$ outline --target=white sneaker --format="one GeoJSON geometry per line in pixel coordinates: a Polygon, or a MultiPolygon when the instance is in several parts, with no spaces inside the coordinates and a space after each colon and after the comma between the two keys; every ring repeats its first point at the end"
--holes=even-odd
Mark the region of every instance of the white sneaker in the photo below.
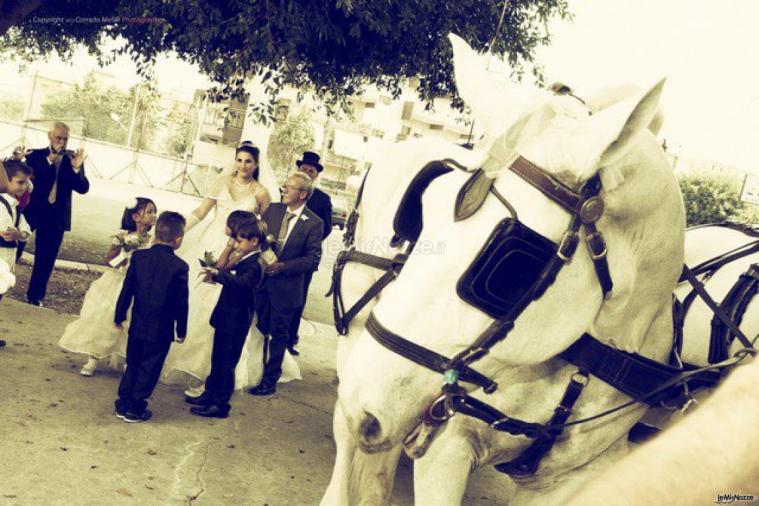
{"type": "Polygon", "coordinates": [[[205,392],[205,384],[201,384],[200,386],[193,388],[189,388],[184,391],[184,394],[189,397],[196,398],[194,397],[198,397],[201,395],[205,392]]]}
{"type": "Polygon", "coordinates": [[[97,368],[98,363],[97,359],[93,357],[89,357],[88,362],[84,365],[80,371],[80,375],[89,377],[93,376],[97,368]]]}

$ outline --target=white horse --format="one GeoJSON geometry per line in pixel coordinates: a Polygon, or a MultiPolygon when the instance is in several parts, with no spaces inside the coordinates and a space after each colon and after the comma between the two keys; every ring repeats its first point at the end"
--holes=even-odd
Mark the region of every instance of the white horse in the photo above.
{"type": "MultiPolygon", "coordinates": [[[[588,274],[589,260],[574,260],[572,275],[566,267],[549,292],[525,311],[513,333],[496,351],[504,350],[488,366],[502,387],[495,396],[480,396],[511,415],[532,420],[546,420],[575,368],[550,355],[551,350],[530,350],[528,346],[505,353],[518,335],[525,343],[529,336],[564,336],[563,347],[584,328],[601,338],[600,332],[609,332],[610,342],[661,360],[669,349],[671,333],[669,298],[682,256],[682,209],[671,173],[644,130],[646,125],[661,123],[655,111],[659,85],[639,99],[615,106],[589,121],[573,97],[554,97],[534,108],[501,137],[498,144],[527,154],[545,169],[576,186],[593,174],[593,164],[601,165],[608,213],[598,226],[606,233],[615,286],[613,295],[602,303],[588,274]],[[567,307],[577,307],[569,285],[579,280],[579,293],[587,293],[587,305],[570,314],[552,315],[558,321],[543,328],[547,297],[565,298],[567,307]],[[543,154],[540,142],[560,143],[578,129],[592,154],[583,153],[581,141],[574,153],[543,154]],[[626,329],[618,318],[635,319],[626,329]],[[632,261],[632,272],[616,268],[632,261]]],[[[483,316],[454,297],[455,278],[440,283],[440,269],[448,269],[454,277],[467,265],[504,209],[489,201],[473,219],[455,226],[448,220],[455,191],[463,184],[464,174],[452,173],[435,180],[424,200],[424,250],[415,252],[398,280],[375,309],[385,308],[395,331],[424,344],[423,336],[439,336],[431,347],[437,351],[460,348],[483,322],[483,316]],[[417,307],[428,297],[435,301],[428,314],[401,312],[398,319],[392,318],[391,290],[395,304],[417,307]],[[447,243],[444,251],[439,241],[468,234],[476,239],[447,243]],[[407,273],[412,270],[421,282],[417,288],[407,273]],[[408,300],[405,293],[417,293],[418,300],[408,300]],[[462,225],[470,227],[468,231],[454,230],[462,225]],[[423,331],[404,333],[411,327],[423,331]],[[405,280],[404,288],[394,291],[405,280]]],[[[389,370],[375,376],[381,399],[400,411],[422,407],[429,401],[431,381],[428,372],[376,346],[368,335],[356,336],[374,302],[351,325],[351,335],[340,347],[337,366],[342,379],[341,396],[335,411],[335,435],[338,447],[335,471],[322,504],[383,503],[391,490],[399,446],[393,438],[376,445],[377,430],[389,427],[372,411],[353,411],[353,431],[364,449],[394,448],[389,453],[369,455],[355,453],[356,445],[340,406],[345,407],[346,368],[374,368],[350,350],[358,340],[389,370]],[[412,396],[408,407],[393,398],[396,393],[408,401],[405,384],[411,384],[428,398],[412,396]],[[388,371],[410,371],[401,378],[388,371]],[[356,427],[356,413],[365,418],[356,427]]],[[[472,468],[511,459],[529,444],[528,439],[495,432],[476,421],[456,416],[447,425],[426,456],[415,464],[415,496],[419,504],[459,504],[472,468]]],[[[534,477],[519,480],[520,490],[515,500],[560,500],[596,469],[625,450],[624,435],[642,412],[638,410],[616,418],[613,424],[601,422],[569,429],[534,477]]],[[[407,173],[434,158],[453,158],[470,167],[477,166],[477,153],[431,143],[418,143],[402,146],[387,156],[388,165],[374,169],[367,180],[357,235],[358,243],[371,237],[372,253],[389,258],[399,251],[388,246],[396,206],[412,174],[407,173]]],[[[558,226],[540,221],[557,215],[550,201],[531,213],[535,194],[519,180],[504,173],[495,185],[515,206],[522,220],[554,241],[568,219],[557,218],[558,226]]],[[[481,102],[485,95],[471,84],[482,85],[483,75],[468,67],[458,81],[460,93],[487,124],[504,117],[502,111],[481,102]]],[[[625,398],[598,380],[590,385],[577,407],[578,416],[597,412],[625,398]]],[[[346,302],[349,307],[380,274],[377,270],[356,264],[346,266],[346,302]]],[[[588,103],[596,111],[613,104],[619,96],[629,95],[629,89],[600,95],[588,103]]],[[[347,394],[374,407],[377,390],[351,390],[347,394]]],[[[404,434],[417,421],[414,416],[397,434],[404,434]]],[[[425,440],[412,451],[423,454],[425,440]]],[[[457,56],[469,49],[458,44],[457,56]]]]}
{"type": "MultiPolygon", "coordinates": [[[[671,296],[683,257],[683,207],[675,179],[655,138],[646,129],[655,116],[662,82],[642,95],[607,108],[589,117],[587,108],[572,96],[552,96],[544,99],[498,136],[484,165],[496,177],[495,186],[515,209],[522,223],[558,244],[570,221],[568,213],[506,168],[518,152],[575,190],[600,171],[606,210],[597,227],[605,234],[614,291],[604,300],[589,255],[581,250],[561,272],[546,293],[521,313],[511,334],[475,366],[488,377],[501,377],[498,398],[512,404],[509,415],[536,421],[548,420],[575,369],[555,357],[586,332],[613,346],[663,361],[669,350],[671,330],[671,296]]],[[[456,294],[456,281],[477,255],[487,235],[507,213],[499,200],[488,198],[481,209],[467,221],[453,222],[452,204],[466,176],[453,172],[438,179],[424,193],[424,227],[419,241],[433,245],[443,239],[447,244],[434,258],[413,252],[399,277],[384,292],[372,311],[385,328],[450,358],[469,345],[492,321],[487,315],[463,302],[456,294]]],[[[440,377],[379,345],[367,332],[362,332],[342,367],[338,401],[350,432],[360,447],[367,452],[387,451],[401,443],[439,392],[440,377]]],[[[532,494],[557,500],[566,495],[569,475],[585,476],[607,456],[617,454],[624,446],[627,430],[642,414],[639,408],[608,419],[570,428],[542,464],[539,473],[522,484],[527,500],[532,494]],[[548,494],[538,490],[550,487],[548,494]]],[[[594,414],[626,400],[625,396],[599,380],[591,380],[574,411],[578,417],[594,414]]],[[[500,446],[500,457],[514,456],[530,443],[526,438],[498,434],[509,442],[500,446]]]]}

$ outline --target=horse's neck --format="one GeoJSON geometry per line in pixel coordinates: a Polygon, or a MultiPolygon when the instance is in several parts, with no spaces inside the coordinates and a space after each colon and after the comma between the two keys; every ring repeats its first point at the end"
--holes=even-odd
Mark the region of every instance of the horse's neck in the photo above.
{"type": "Polygon", "coordinates": [[[636,157],[625,160],[623,165],[624,183],[606,197],[608,211],[597,227],[604,233],[609,248],[608,261],[615,288],[602,304],[598,315],[589,330],[590,334],[602,341],[624,351],[640,352],[655,359],[662,359],[667,353],[672,332],[671,315],[671,297],[683,264],[684,231],[684,212],[676,181],[658,148],[654,150],[643,150],[636,157]]]}

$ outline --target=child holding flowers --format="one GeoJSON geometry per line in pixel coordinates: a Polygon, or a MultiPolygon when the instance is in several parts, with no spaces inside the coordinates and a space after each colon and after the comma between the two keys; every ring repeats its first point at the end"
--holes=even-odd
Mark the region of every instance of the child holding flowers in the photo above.
{"type": "Polygon", "coordinates": [[[86,294],[79,319],[69,324],[59,342],[60,346],[68,351],[88,355],[88,361],[79,372],[84,376],[92,376],[97,368],[98,360],[117,354],[123,357],[126,353],[127,321],[122,329],[116,328],[113,323],[116,301],[120,293],[130,257],[133,252],[150,246],[150,232],[156,220],[157,209],[154,201],[143,197],[137,197],[127,204],[122,216],[121,229],[114,236],[109,250],[106,255],[106,260],[111,267],[100,278],[93,282],[86,294]]]}

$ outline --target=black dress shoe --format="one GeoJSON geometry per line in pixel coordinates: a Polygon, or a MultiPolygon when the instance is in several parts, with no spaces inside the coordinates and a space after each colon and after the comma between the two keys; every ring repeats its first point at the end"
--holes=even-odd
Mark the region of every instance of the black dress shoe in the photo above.
{"type": "Polygon", "coordinates": [[[5,340],[0,339],[0,348],[5,347],[7,343],[6,342],[5,340]]]}
{"type": "Polygon", "coordinates": [[[42,301],[33,299],[28,299],[27,302],[29,304],[38,307],[43,307],[42,301]]]}
{"type": "Polygon", "coordinates": [[[293,346],[288,346],[288,348],[287,348],[290,354],[294,356],[299,356],[300,354],[300,353],[295,347],[295,345],[291,345],[293,346]]]}
{"type": "Polygon", "coordinates": [[[197,406],[207,406],[213,403],[205,393],[197,397],[193,397],[185,395],[184,399],[186,403],[197,406]]]}
{"type": "Polygon", "coordinates": [[[229,409],[222,409],[217,405],[213,404],[211,405],[194,407],[190,409],[190,412],[195,415],[204,417],[225,418],[229,417],[229,409]]]}
{"type": "Polygon", "coordinates": [[[276,391],[276,386],[262,383],[257,386],[249,389],[248,392],[249,394],[259,396],[266,396],[274,394],[276,391]]]}

